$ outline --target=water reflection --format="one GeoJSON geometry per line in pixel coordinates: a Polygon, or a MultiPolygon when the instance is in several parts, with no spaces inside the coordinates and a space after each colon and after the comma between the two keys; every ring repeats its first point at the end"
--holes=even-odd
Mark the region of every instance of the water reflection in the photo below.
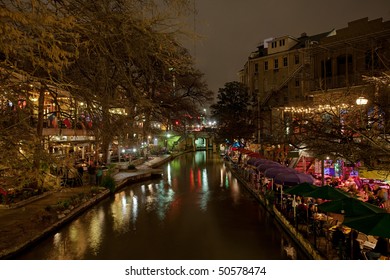
{"type": "Polygon", "coordinates": [[[156,180],[131,185],[101,203],[20,258],[29,259],[281,259],[302,258],[292,243],[274,223],[274,219],[269,215],[238,182],[216,154],[201,152],[186,154],[165,165],[163,178],[156,180]]]}
{"type": "MultiPolygon", "coordinates": [[[[75,234],[74,239],[72,237],[72,240],[80,240],[85,241],[82,239],[86,239],[88,242],[88,244],[91,249],[93,254],[97,254],[99,251],[100,246],[102,241],[103,230],[105,221],[105,214],[102,208],[98,209],[97,213],[91,217],[91,222],[89,228],[89,235],[85,235],[83,230],[78,230],[81,226],[81,222],[79,219],[76,224],[80,224],[80,226],[78,227],[74,227],[75,234]],[[84,236],[81,239],[80,236],[84,236]]],[[[83,242],[82,242],[81,246],[87,242],[83,242]]]]}
{"type": "Polygon", "coordinates": [[[43,259],[58,259],[62,260],[71,259],[83,259],[86,253],[89,252],[94,255],[97,255],[100,251],[101,243],[103,239],[104,215],[103,211],[98,211],[91,215],[87,215],[90,219],[90,225],[77,220],[70,225],[64,231],[54,234],[53,239],[53,249],[45,253],[49,254],[43,259]]]}
{"type": "Polygon", "coordinates": [[[207,209],[207,205],[210,195],[209,187],[208,183],[207,170],[203,168],[202,173],[201,180],[202,194],[200,197],[200,209],[204,211],[208,210],[207,209]]]}
{"type": "Polygon", "coordinates": [[[121,193],[115,194],[114,201],[115,202],[111,204],[110,211],[111,217],[113,220],[113,230],[118,233],[124,233],[128,230],[131,217],[131,215],[132,199],[126,196],[124,192],[119,192],[121,193]]]}

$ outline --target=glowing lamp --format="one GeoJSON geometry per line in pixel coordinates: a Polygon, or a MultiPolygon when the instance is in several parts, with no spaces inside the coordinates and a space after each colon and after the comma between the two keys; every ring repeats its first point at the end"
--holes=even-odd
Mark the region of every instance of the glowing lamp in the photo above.
{"type": "Polygon", "coordinates": [[[356,104],[359,105],[365,105],[369,102],[368,101],[365,97],[360,97],[356,99],[356,104]]]}

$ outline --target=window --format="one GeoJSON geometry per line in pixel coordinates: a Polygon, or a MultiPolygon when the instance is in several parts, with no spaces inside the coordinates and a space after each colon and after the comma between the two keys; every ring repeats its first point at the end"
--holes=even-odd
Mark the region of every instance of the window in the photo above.
{"type": "Polygon", "coordinates": [[[294,58],[295,64],[299,64],[300,62],[299,55],[295,55],[294,58]]]}
{"type": "Polygon", "coordinates": [[[264,70],[268,70],[268,61],[265,61],[264,64],[264,70]]]}
{"type": "MultiPolygon", "coordinates": [[[[332,77],[332,61],[331,59],[327,59],[326,61],[321,60],[321,77],[323,78],[332,77]]],[[[345,69],[345,65],[344,63],[344,68],[342,69],[345,69]]]]}
{"type": "Polygon", "coordinates": [[[378,54],[376,52],[372,53],[372,51],[367,51],[365,55],[365,64],[366,70],[370,70],[375,69],[380,67],[380,62],[378,54]]]}
{"type": "Polygon", "coordinates": [[[295,79],[295,86],[298,87],[300,86],[300,80],[299,79],[295,79]]]}
{"type": "Polygon", "coordinates": [[[274,69],[278,69],[278,59],[274,59],[274,69]]]}
{"type": "Polygon", "coordinates": [[[288,58],[287,57],[283,57],[283,66],[286,67],[288,66],[288,58]]]}
{"type": "Polygon", "coordinates": [[[255,73],[258,73],[258,63],[255,63],[254,67],[255,65],[255,73]]]}
{"type": "Polygon", "coordinates": [[[283,39],[279,41],[279,46],[285,46],[285,39],[283,39]]]}

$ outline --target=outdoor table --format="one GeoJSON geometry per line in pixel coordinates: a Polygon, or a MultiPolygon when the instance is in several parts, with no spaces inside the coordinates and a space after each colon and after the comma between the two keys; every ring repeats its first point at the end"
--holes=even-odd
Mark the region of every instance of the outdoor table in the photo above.
{"type": "Polygon", "coordinates": [[[341,225],[335,225],[330,228],[328,229],[331,231],[335,231],[337,227],[341,227],[340,228],[343,233],[343,234],[347,235],[350,234],[351,230],[352,229],[343,225],[339,226],[341,225]]]}
{"type": "Polygon", "coordinates": [[[313,216],[315,220],[322,221],[329,221],[333,219],[333,218],[322,213],[315,213],[313,216]]]}
{"type": "Polygon", "coordinates": [[[369,241],[364,241],[362,245],[363,248],[366,249],[370,250],[374,249],[376,244],[369,241]]]}

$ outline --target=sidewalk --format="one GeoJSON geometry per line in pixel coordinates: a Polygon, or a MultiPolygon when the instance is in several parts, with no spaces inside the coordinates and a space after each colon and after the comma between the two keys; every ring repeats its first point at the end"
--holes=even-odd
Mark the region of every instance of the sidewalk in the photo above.
{"type": "MultiPolygon", "coordinates": [[[[72,220],[80,214],[111,194],[107,189],[85,185],[85,186],[72,188],[66,187],[62,187],[43,195],[38,199],[33,200],[26,204],[15,208],[0,208],[0,259],[7,259],[11,258],[18,252],[43,238],[57,229],[64,224],[72,220]],[[59,211],[58,205],[61,205],[61,210],[59,211]]],[[[118,190],[129,182],[133,182],[150,178],[154,174],[152,169],[170,160],[172,155],[164,155],[159,157],[154,157],[140,165],[133,171],[124,170],[114,175],[115,182],[118,190]]]]}

